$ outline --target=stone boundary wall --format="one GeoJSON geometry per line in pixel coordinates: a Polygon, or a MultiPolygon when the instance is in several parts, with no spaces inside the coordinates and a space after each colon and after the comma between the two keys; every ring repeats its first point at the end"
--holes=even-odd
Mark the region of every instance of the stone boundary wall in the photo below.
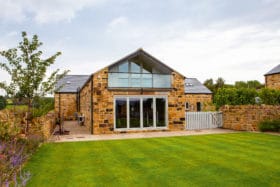
{"type": "MultiPolygon", "coordinates": [[[[50,112],[43,116],[39,117],[33,119],[32,122],[29,127],[29,134],[32,135],[38,135],[44,139],[45,140],[49,138],[52,134],[54,130],[56,123],[56,118],[55,113],[54,111],[50,111],[50,112]]],[[[15,117],[13,112],[9,110],[1,110],[0,113],[0,121],[5,122],[14,122],[16,118],[15,117]]],[[[25,118],[24,113],[21,112],[17,117],[19,120],[20,118],[19,125],[22,127],[24,127],[26,123],[26,119],[25,118]]]]}
{"type": "Polygon", "coordinates": [[[42,132],[43,137],[45,140],[49,138],[52,134],[55,128],[56,124],[55,112],[52,111],[43,116],[33,119],[33,124],[35,127],[35,129],[38,124],[39,126],[39,128],[37,128],[37,132],[38,130],[41,134],[42,132]]]}
{"type": "Polygon", "coordinates": [[[230,105],[226,105],[220,108],[220,111],[224,112],[223,113],[223,128],[235,130],[252,131],[258,131],[258,123],[263,120],[270,119],[279,119],[280,117],[280,105],[275,106],[269,105],[234,105],[236,106],[230,105]]]}

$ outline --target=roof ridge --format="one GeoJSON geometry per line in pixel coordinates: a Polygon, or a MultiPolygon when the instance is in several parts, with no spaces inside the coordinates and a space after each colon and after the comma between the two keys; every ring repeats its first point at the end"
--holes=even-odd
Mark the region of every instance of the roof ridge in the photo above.
{"type": "Polygon", "coordinates": [[[278,64],[278,65],[271,69],[270,71],[265,74],[265,76],[268,75],[276,74],[280,73],[280,64],[278,64]]]}

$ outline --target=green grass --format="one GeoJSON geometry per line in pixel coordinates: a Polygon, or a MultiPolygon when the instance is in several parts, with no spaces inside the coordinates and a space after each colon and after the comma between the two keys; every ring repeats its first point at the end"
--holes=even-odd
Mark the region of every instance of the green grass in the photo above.
{"type": "Polygon", "coordinates": [[[31,171],[32,177],[27,186],[121,186],[280,186],[280,136],[276,136],[264,134],[246,133],[239,133],[237,134],[229,134],[209,135],[163,138],[123,140],[86,142],[64,143],[54,143],[44,144],[26,165],[25,169],[31,171]]]}
{"type": "Polygon", "coordinates": [[[15,110],[26,111],[27,111],[28,106],[26,105],[14,105],[16,106],[12,105],[7,105],[6,108],[7,109],[13,110],[15,107],[15,110]]]}

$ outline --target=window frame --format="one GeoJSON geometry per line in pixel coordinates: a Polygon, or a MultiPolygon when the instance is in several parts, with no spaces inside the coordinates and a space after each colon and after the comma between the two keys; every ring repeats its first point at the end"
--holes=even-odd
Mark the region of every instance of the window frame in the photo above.
{"type": "Polygon", "coordinates": [[[131,131],[144,130],[163,129],[168,129],[168,123],[169,125],[168,118],[168,97],[165,95],[121,95],[117,95],[119,96],[114,96],[114,108],[113,112],[114,120],[114,130],[117,131],[131,131]],[[130,127],[130,123],[129,98],[139,98],[140,100],[140,128],[132,128],[130,127]],[[127,128],[117,128],[116,125],[116,100],[119,99],[126,99],[127,103],[126,111],[127,119],[127,128]],[[144,127],[143,118],[143,98],[152,98],[153,100],[153,126],[149,127],[144,127]],[[156,98],[164,98],[165,100],[165,126],[157,127],[156,122],[156,98]]]}

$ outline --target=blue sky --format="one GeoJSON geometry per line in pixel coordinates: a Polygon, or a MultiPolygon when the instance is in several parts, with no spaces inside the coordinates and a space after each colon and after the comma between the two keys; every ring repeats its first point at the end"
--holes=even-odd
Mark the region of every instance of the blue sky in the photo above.
{"type": "MultiPolygon", "coordinates": [[[[51,71],[57,68],[71,70],[70,74],[90,74],[105,66],[138,49],[142,48],[171,67],[188,77],[196,77],[202,82],[208,78],[216,79],[222,76],[228,84],[241,80],[258,80],[264,83],[264,74],[275,66],[280,63],[280,0],[274,0],[152,0],[78,0],[50,0],[46,1],[32,0],[0,0],[0,50],[16,47],[21,38],[21,31],[26,31],[31,36],[36,33],[44,44],[42,49],[46,57],[60,50],[63,54],[57,60],[55,65],[51,67],[51,71]]],[[[8,80],[8,76],[0,70],[0,81],[8,80]]]]}

